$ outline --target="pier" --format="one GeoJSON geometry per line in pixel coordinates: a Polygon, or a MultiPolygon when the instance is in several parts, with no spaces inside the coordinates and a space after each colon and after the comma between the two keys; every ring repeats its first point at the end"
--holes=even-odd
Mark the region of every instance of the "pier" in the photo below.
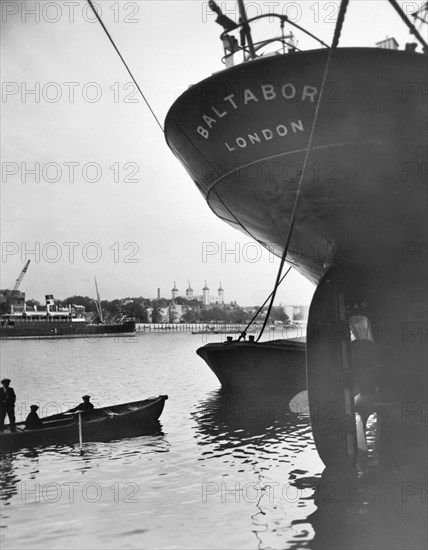
{"type": "MultiPolygon", "coordinates": [[[[246,324],[215,324],[193,323],[140,323],[136,325],[136,332],[144,332],[154,333],[167,332],[200,332],[204,334],[240,334],[246,328],[246,324]]],[[[303,324],[298,326],[292,325],[278,326],[265,331],[265,335],[269,335],[269,339],[282,338],[291,338],[302,337],[306,335],[306,326],[303,324]]],[[[248,334],[258,335],[261,325],[254,325],[245,332],[248,334]]]]}
{"type": "MultiPolygon", "coordinates": [[[[212,332],[242,332],[245,328],[247,324],[223,324],[189,323],[139,323],[137,326],[137,332],[157,332],[161,331],[182,332],[194,332],[201,331],[212,332]]],[[[258,330],[257,326],[246,332],[254,332],[258,330]]]]}

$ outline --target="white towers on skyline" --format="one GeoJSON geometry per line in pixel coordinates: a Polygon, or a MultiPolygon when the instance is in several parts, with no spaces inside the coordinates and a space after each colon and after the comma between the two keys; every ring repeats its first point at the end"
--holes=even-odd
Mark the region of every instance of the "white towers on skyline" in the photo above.
{"type": "Polygon", "coordinates": [[[221,281],[219,284],[218,293],[218,303],[222,305],[224,304],[224,290],[222,287],[221,281]]]}
{"type": "Polygon", "coordinates": [[[178,290],[176,286],[176,282],[174,280],[174,286],[171,291],[172,299],[175,300],[175,299],[178,295],[178,290]]]}
{"type": "MultiPolygon", "coordinates": [[[[195,296],[193,288],[191,286],[190,280],[188,280],[188,286],[185,292],[185,298],[188,300],[192,300],[196,298],[199,300],[201,300],[204,306],[209,306],[211,302],[216,303],[220,305],[224,305],[224,290],[220,281],[219,286],[217,292],[217,297],[210,298],[210,290],[207,284],[207,282],[205,279],[205,284],[202,290],[202,295],[195,296]]],[[[175,280],[171,292],[172,300],[175,301],[175,299],[179,297],[179,291],[176,284],[175,280]]],[[[158,300],[160,294],[158,288],[158,300]]]]}
{"type": "Polygon", "coordinates": [[[191,288],[190,279],[188,282],[188,288],[186,290],[186,299],[191,300],[194,298],[193,289],[191,288]]]}
{"type": "Polygon", "coordinates": [[[203,292],[203,304],[204,306],[208,306],[210,303],[209,293],[209,289],[207,285],[207,283],[205,280],[205,285],[202,290],[203,292]]]}

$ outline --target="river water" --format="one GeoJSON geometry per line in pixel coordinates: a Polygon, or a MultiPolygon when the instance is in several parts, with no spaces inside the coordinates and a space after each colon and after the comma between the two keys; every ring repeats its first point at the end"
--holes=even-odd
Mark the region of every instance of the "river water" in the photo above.
{"type": "Polygon", "coordinates": [[[64,410],[78,403],[83,393],[91,394],[93,403],[99,406],[131,401],[159,394],[169,394],[158,431],[151,435],[106,443],[85,443],[82,457],[77,446],[55,446],[2,454],[1,466],[1,546],[2,550],[28,548],[101,548],[236,549],[425,548],[425,502],[414,486],[407,486],[405,499],[402,492],[403,482],[412,482],[408,472],[400,470],[387,477],[374,473],[355,477],[325,470],[313,444],[308,417],[290,411],[288,404],[292,396],[282,391],[258,392],[223,392],[216,377],[194,351],[207,341],[222,341],[223,335],[194,335],[187,333],[140,334],[133,338],[44,341],[2,341],[2,376],[8,376],[17,394],[17,417],[25,417],[31,403],[40,404],[40,417],[64,410]]]}

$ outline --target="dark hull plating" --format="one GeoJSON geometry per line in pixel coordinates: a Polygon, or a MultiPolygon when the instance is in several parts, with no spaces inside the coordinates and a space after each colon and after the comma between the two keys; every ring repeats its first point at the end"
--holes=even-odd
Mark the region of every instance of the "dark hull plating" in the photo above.
{"type": "Polygon", "coordinates": [[[204,359],[224,387],[249,388],[272,388],[276,387],[287,388],[299,392],[306,388],[305,351],[306,346],[303,341],[293,340],[272,340],[274,341],[256,343],[248,342],[213,343],[205,345],[197,350],[197,354],[204,359]]]}
{"type": "MultiPolygon", "coordinates": [[[[335,52],[319,115],[287,260],[312,281],[318,282],[325,271],[324,263],[334,252],[335,258],[350,269],[365,267],[370,273],[388,270],[407,270],[402,260],[403,242],[426,243],[426,186],[427,104],[423,91],[426,80],[426,56],[378,49],[342,49],[335,52]]],[[[216,214],[231,225],[245,232],[280,256],[288,229],[295,195],[314,116],[317,96],[312,90],[319,90],[327,54],[324,49],[262,59],[224,71],[192,87],[176,101],[166,117],[165,131],[168,144],[181,161],[216,214]]],[[[414,257],[424,253],[412,249],[414,257]]]]}
{"type": "MultiPolygon", "coordinates": [[[[307,368],[310,405],[333,405],[341,422],[332,425],[324,414],[314,424],[319,446],[329,447],[322,454],[327,464],[330,454],[353,454],[355,460],[354,390],[362,380],[364,400],[387,412],[393,404],[409,414],[400,417],[381,412],[383,433],[401,433],[404,426],[417,423],[427,444],[423,414],[427,404],[428,201],[427,170],[427,56],[418,53],[369,48],[342,48],[334,52],[306,166],[286,261],[319,286],[311,307],[307,329],[307,368]],[[372,344],[367,357],[356,359],[351,356],[350,327],[364,318],[372,336],[356,336],[372,344]],[[333,431],[334,446],[322,436],[327,430],[333,431]]],[[[166,141],[187,170],[212,209],[222,219],[279,255],[283,253],[312,128],[328,50],[314,50],[258,59],[214,75],[186,91],[171,108],[165,122],[166,141]]]]}
{"type": "Polygon", "coordinates": [[[0,330],[0,336],[1,340],[16,339],[47,339],[70,338],[85,338],[111,336],[130,336],[135,334],[136,327],[134,321],[119,323],[92,324],[83,322],[63,321],[47,321],[15,320],[13,326],[9,325],[2,326],[0,330]]]}

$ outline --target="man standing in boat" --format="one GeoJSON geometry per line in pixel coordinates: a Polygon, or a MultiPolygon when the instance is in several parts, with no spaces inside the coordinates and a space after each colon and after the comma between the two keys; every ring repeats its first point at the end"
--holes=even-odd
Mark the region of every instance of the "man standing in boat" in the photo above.
{"type": "Polygon", "coordinates": [[[6,378],[0,381],[2,385],[0,388],[0,432],[3,432],[4,428],[4,422],[6,415],[8,415],[10,426],[10,432],[16,432],[15,423],[15,405],[16,397],[15,393],[13,389],[10,385],[11,380],[6,378]]]}

